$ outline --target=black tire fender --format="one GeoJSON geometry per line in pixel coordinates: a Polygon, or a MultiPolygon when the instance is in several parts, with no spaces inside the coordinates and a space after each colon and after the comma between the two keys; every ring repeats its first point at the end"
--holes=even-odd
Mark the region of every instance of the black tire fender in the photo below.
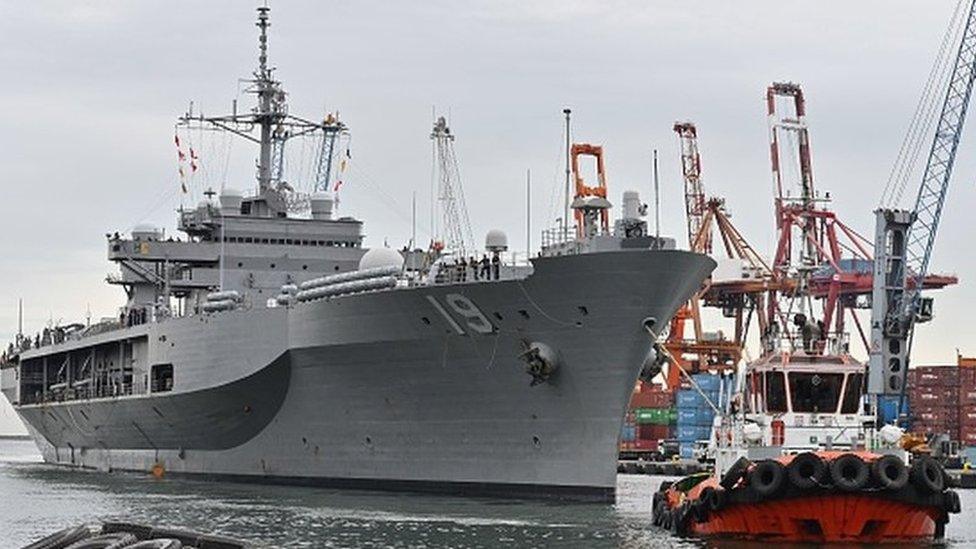
{"type": "Polygon", "coordinates": [[[692,502],[690,508],[692,517],[699,523],[704,523],[708,521],[709,515],[709,509],[701,499],[692,502]]]}
{"type": "Polygon", "coordinates": [[[961,503],[959,493],[953,490],[946,490],[943,494],[943,507],[947,513],[956,514],[961,513],[961,503]]]}
{"type": "Polygon", "coordinates": [[[653,505],[652,516],[652,523],[656,526],[662,526],[664,522],[664,516],[666,512],[666,507],[662,500],[656,500],[653,505]]]}
{"type": "Polygon", "coordinates": [[[874,461],[871,465],[871,470],[872,476],[877,484],[884,489],[893,491],[901,489],[908,484],[909,476],[909,472],[902,459],[895,455],[885,455],[874,461]]]}
{"type": "Polygon", "coordinates": [[[119,532],[117,533],[103,534],[79,541],[67,547],[66,549],[122,549],[138,541],[135,535],[119,532]]]}
{"type": "Polygon", "coordinates": [[[87,538],[91,535],[91,531],[85,526],[78,526],[63,529],[28,545],[23,549],[62,549],[81,540],[87,538]]]}
{"type": "Polygon", "coordinates": [[[706,487],[701,491],[698,499],[705,508],[709,510],[712,510],[714,500],[716,491],[713,487],[706,487]]]}
{"type": "Polygon", "coordinates": [[[711,511],[715,512],[723,510],[727,506],[728,500],[728,491],[721,489],[716,489],[713,496],[712,501],[710,508],[711,511]]]}
{"type": "Polygon", "coordinates": [[[727,490],[731,490],[747,473],[752,463],[749,459],[743,456],[738,459],[721,478],[719,483],[721,487],[727,490]]]}
{"type": "Polygon", "coordinates": [[[785,468],[780,462],[773,460],[765,460],[757,463],[753,469],[749,472],[749,486],[759,495],[763,497],[768,497],[776,494],[783,487],[784,479],[786,475],[785,468]]]}
{"type": "Polygon", "coordinates": [[[794,457],[787,467],[787,474],[791,484],[795,487],[802,490],[807,490],[825,484],[828,476],[828,467],[821,457],[811,452],[805,452],[799,454],[794,457]]]}
{"type": "Polygon", "coordinates": [[[870,469],[867,463],[857,455],[853,454],[844,454],[830,462],[830,474],[833,485],[841,490],[851,492],[860,490],[866,487],[870,476],[870,469]]]}
{"type": "Polygon", "coordinates": [[[914,459],[912,464],[910,474],[910,479],[914,485],[924,493],[937,493],[943,490],[945,486],[945,476],[941,466],[934,460],[925,456],[914,459]]]}
{"type": "Polygon", "coordinates": [[[179,540],[171,538],[161,538],[157,539],[142,541],[125,547],[125,549],[182,549],[183,545],[179,540]]]}

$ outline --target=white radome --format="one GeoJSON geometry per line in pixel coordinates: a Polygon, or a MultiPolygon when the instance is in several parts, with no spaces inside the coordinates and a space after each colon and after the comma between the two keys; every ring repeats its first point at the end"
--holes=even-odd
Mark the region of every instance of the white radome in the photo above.
{"type": "Polygon", "coordinates": [[[493,229],[487,232],[485,243],[485,248],[490,251],[505,251],[508,249],[507,240],[507,236],[504,231],[497,229],[493,229]]]}
{"type": "Polygon", "coordinates": [[[377,268],[394,266],[402,269],[404,261],[403,257],[398,251],[388,248],[374,248],[367,251],[361,258],[359,264],[359,270],[363,270],[377,268]]]}

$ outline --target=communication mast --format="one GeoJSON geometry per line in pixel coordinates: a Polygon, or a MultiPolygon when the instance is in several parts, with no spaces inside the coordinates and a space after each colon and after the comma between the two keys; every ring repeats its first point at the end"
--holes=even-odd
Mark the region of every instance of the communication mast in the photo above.
{"type": "MultiPolygon", "coordinates": [[[[285,146],[288,141],[297,137],[320,135],[330,152],[326,164],[331,165],[331,152],[335,142],[331,137],[345,130],[345,126],[329,116],[319,123],[290,114],[287,107],[286,94],[279,81],[273,78],[274,68],[268,65],[268,32],[270,7],[258,7],[259,48],[258,65],[248,82],[246,92],[257,96],[257,105],[248,113],[237,113],[236,105],[231,115],[205,116],[201,113],[193,114],[192,109],[179,119],[178,126],[185,128],[226,131],[259,145],[259,151],[256,169],[257,197],[246,201],[253,215],[282,216],[295,209],[295,205],[307,202],[306,197],[295,191],[285,178],[285,146]]],[[[321,181],[328,181],[320,169],[316,183],[317,189],[321,181]]]]}
{"type": "Polygon", "coordinates": [[[472,249],[474,241],[464,197],[457,160],[453,145],[455,138],[447,124],[446,119],[442,116],[435,122],[431,136],[435,146],[435,168],[438,185],[438,200],[440,207],[443,234],[435,235],[437,242],[446,249],[463,255],[472,249]]]}

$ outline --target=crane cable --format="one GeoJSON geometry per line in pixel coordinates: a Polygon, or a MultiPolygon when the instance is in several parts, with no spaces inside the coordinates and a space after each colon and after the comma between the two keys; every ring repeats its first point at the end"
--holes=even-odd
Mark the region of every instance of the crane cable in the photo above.
{"type": "Polygon", "coordinates": [[[924,144],[940,106],[940,98],[944,95],[950,75],[950,68],[952,45],[957,43],[962,32],[964,18],[960,16],[966,0],[958,0],[940,46],[934,63],[925,83],[907,132],[904,138],[880,199],[879,206],[886,207],[896,207],[901,201],[909,181],[913,175],[924,144]]]}

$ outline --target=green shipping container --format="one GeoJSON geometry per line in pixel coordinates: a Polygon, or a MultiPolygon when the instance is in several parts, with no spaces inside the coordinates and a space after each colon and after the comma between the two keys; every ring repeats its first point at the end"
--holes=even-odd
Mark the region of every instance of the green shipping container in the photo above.
{"type": "Polygon", "coordinates": [[[668,425],[674,422],[676,414],[674,408],[640,408],[635,410],[635,419],[637,424],[645,424],[668,425]]]}

